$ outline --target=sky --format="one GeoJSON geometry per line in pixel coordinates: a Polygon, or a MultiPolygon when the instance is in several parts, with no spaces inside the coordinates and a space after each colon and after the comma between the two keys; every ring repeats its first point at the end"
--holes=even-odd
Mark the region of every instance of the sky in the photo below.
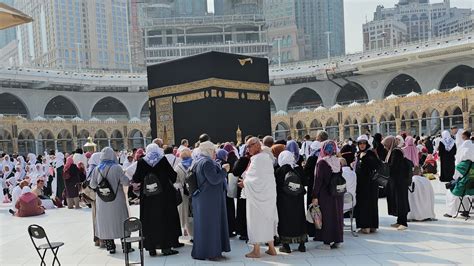
{"type": "MultiPolygon", "coordinates": [[[[386,8],[393,7],[399,0],[344,0],[345,25],[346,47],[346,53],[353,53],[358,51],[362,51],[363,44],[362,33],[362,24],[366,22],[366,17],[369,21],[373,19],[373,14],[375,11],[377,5],[384,5],[386,8]]],[[[451,0],[451,7],[469,8],[474,8],[474,0],[451,0]]],[[[208,2],[209,10],[213,10],[213,0],[207,0],[208,2]]],[[[431,0],[432,3],[438,3],[444,0],[431,0]]]]}

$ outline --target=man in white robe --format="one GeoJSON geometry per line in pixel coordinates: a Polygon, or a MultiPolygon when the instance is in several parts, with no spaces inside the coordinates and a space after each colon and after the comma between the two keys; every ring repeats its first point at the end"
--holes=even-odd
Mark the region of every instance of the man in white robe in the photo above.
{"type": "Polygon", "coordinates": [[[421,171],[419,167],[415,167],[414,172],[412,179],[412,185],[409,190],[408,196],[410,208],[410,211],[407,216],[407,219],[410,220],[422,221],[430,219],[435,219],[435,214],[434,209],[435,201],[434,190],[432,186],[431,182],[428,178],[421,176],[421,171]]]}
{"type": "Polygon", "coordinates": [[[260,243],[268,243],[269,247],[266,253],[273,256],[277,254],[274,247],[273,238],[277,235],[278,217],[276,201],[276,187],[273,164],[271,157],[266,153],[262,152],[261,144],[258,138],[254,137],[248,140],[246,145],[251,156],[250,165],[243,175],[244,179],[238,184],[243,187],[243,193],[246,199],[246,207],[247,227],[249,242],[254,245],[253,251],[245,255],[249,258],[260,258],[260,243]]]}

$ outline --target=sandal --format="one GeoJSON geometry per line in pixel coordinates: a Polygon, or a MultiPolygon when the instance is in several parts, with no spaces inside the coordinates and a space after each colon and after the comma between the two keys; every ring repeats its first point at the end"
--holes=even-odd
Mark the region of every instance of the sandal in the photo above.
{"type": "Polygon", "coordinates": [[[162,250],[163,257],[164,256],[166,256],[175,255],[179,253],[180,252],[175,250],[169,249],[167,250],[162,250]]]}

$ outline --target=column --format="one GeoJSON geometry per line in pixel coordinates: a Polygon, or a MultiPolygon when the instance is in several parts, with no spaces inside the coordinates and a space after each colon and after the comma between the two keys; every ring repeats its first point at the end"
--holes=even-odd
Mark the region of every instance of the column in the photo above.
{"type": "Polygon", "coordinates": [[[56,138],[54,140],[54,148],[56,152],[58,149],[58,142],[56,138]]]}
{"type": "Polygon", "coordinates": [[[344,141],[344,125],[341,123],[339,123],[339,139],[340,141],[344,141]]]}
{"type": "Polygon", "coordinates": [[[123,139],[124,145],[124,149],[128,151],[129,149],[128,140],[125,136],[123,139]]]}
{"type": "Polygon", "coordinates": [[[143,140],[143,144],[144,146],[142,147],[146,148],[147,144],[146,143],[146,138],[144,135],[143,140]]]}
{"type": "Polygon", "coordinates": [[[411,133],[411,122],[409,121],[405,121],[405,125],[406,131],[411,133]]]}
{"type": "Polygon", "coordinates": [[[453,118],[451,117],[449,117],[449,127],[450,129],[453,125],[453,118]]]}
{"type": "Polygon", "coordinates": [[[467,130],[470,129],[469,124],[469,112],[463,112],[463,128],[467,130]]]}
{"type": "Polygon", "coordinates": [[[72,140],[72,149],[75,150],[77,149],[79,145],[78,146],[78,141],[77,137],[73,137],[72,140]]]}
{"type": "Polygon", "coordinates": [[[421,138],[422,132],[422,121],[420,118],[418,121],[418,134],[421,138]]]}
{"type": "Polygon", "coordinates": [[[395,121],[396,127],[395,132],[396,130],[395,134],[398,134],[401,130],[401,120],[400,118],[396,118],[395,121]]]}
{"type": "Polygon", "coordinates": [[[35,139],[35,154],[39,154],[38,149],[39,151],[39,144],[38,140],[35,139]]]}
{"type": "Polygon", "coordinates": [[[110,138],[107,139],[108,143],[108,146],[111,147],[111,142],[110,138]]]}
{"type": "Polygon", "coordinates": [[[362,134],[362,125],[360,124],[358,124],[358,136],[361,136],[362,134]]]}
{"type": "Polygon", "coordinates": [[[380,133],[380,123],[377,122],[376,125],[376,133],[380,133]]]}
{"type": "Polygon", "coordinates": [[[390,123],[386,123],[386,134],[389,135],[390,135],[390,123]]]}
{"type": "MultiPolygon", "coordinates": [[[[444,131],[444,118],[442,117],[440,117],[441,123],[441,132],[444,131]]],[[[428,126],[428,122],[427,120],[427,124],[428,126]]]]}
{"type": "Polygon", "coordinates": [[[18,138],[12,138],[13,153],[17,153],[18,155],[19,151],[18,142],[18,138]]]}
{"type": "Polygon", "coordinates": [[[354,138],[355,137],[354,134],[354,127],[353,126],[349,126],[349,136],[347,137],[351,137],[354,138]]]}

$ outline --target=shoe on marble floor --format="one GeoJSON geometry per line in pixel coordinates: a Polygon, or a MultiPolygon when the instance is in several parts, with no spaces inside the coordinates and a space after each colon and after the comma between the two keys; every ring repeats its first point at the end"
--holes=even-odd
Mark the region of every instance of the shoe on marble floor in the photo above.
{"type": "Polygon", "coordinates": [[[452,218],[452,216],[446,213],[443,215],[443,217],[452,218]]]}
{"type": "Polygon", "coordinates": [[[408,227],[403,225],[399,225],[397,228],[398,231],[403,231],[407,229],[408,227]]]}
{"type": "Polygon", "coordinates": [[[330,246],[332,249],[340,248],[342,245],[342,243],[335,243],[330,246]]]}
{"type": "Polygon", "coordinates": [[[390,226],[396,228],[398,228],[400,225],[396,223],[395,224],[391,224],[390,226]]]}

